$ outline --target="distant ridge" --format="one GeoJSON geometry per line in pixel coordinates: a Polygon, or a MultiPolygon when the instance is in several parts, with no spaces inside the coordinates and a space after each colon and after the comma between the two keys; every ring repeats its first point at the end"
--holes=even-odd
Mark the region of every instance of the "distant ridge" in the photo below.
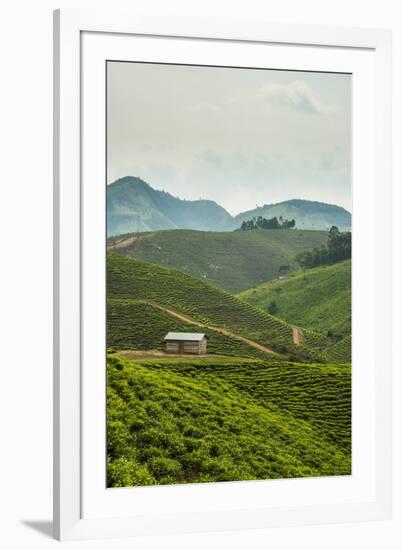
{"type": "Polygon", "coordinates": [[[336,225],[341,231],[351,230],[351,214],[345,209],[339,206],[316,201],[311,201],[299,199],[293,199],[286,201],[262,206],[255,209],[238,214],[235,219],[239,227],[243,221],[260,216],[267,218],[277,217],[281,216],[285,219],[295,219],[297,223],[297,228],[302,229],[324,230],[329,229],[332,225],[336,225]]]}
{"type": "Polygon", "coordinates": [[[154,189],[141,178],[128,176],[119,179],[107,186],[107,230],[108,236],[131,233],[172,229],[190,229],[202,231],[232,231],[240,227],[242,221],[261,216],[268,218],[276,216],[291,219],[296,219],[297,227],[301,229],[326,230],[333,225],[337,225],[340,230],[350,230],[351,224],[351,215],[348,211],[341,207],[320,202],[295,199],[275,204],[267,205],[232,216],[222,207],[212,200],[184,200],[173,196],[167,192],[154,189]]]}
{"type": "Polygon", "coordinates": [[[166,192],[155,190],[151,186],[141,179],[136,177],[124,177],[107,186],[107,208],[108,236],[126,233],[150,231],[169,229],[188,229],[218,231],[230,231],[233,227],[233,218],[226,210],[213,201],[207,200],[186,201],[175,197],[166,192]]]}

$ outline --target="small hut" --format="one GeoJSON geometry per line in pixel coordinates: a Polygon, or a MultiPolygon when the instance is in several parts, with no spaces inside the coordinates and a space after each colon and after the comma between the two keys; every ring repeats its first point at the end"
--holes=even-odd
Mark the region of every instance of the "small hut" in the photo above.
{"type": "Polygon", "coordinates": [[[166,343],[166,350],[168,353],[189,354],[205,354],[207,351],[207,336],[202,333],[187,333],[169,332],[164,339],[166,343]]]}

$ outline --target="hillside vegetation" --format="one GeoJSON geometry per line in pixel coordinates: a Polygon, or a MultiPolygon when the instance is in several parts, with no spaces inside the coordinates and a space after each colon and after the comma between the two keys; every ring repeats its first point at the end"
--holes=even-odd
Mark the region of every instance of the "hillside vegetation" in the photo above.
{"type": "Polygon", "coordinates": [[[243,366],[229,360],[210,363],[196,359],[185,362],[128,361],[117,357],[108,357],[108,401],[107,443],[108,459],[107,474],[109,487],[199,482],[264,479],[333,475],[347,475],[351,473],[350,446],[350,374],[346,367],[303,365],[272,365],[246,360],[243,366]]]}
{"type": "Polygon", "coordinates": [[[205,232],[185,230],[166,231],[138,234],[130,234],[109,239],[108,246],[116,253],[137,258],[152,263],[173,268],[209,282],[232,293],[237,293],[278,277],[282,269],[293,271],[299,267],[294,257],[299,253],[325,244],[327,240],[327,233],[323,231],[303,231],[288,229],[268,230],[229,232],[205,232]]]}
{"type": "MultiPolygon", "coordinates": [[[[209,326],[221,327],[281,353],[291,353],[300,357],[313,356],[313,349],[306,349],[302,346],[295,346],[293,342],[293,331],[291,326],[278,318],[274,317],[222,290],[181,272],[140,261],[136,259],[109,253],[107,259],[107,293],[109,301],[118,299],[127,302],[143,301],[166,308],[184,315],[196,322],[209,326]]],[[[315,350],[327,347],[330,342],[323,336],[315,334],[315,350]]],[[[119,316],[110,316],[110,331],[116,333],[113,325],[119,316]]],[[[139,316],[136,320],[140,325],[143,319],[139,316]]],[[[162,330],[160,338],[164,336],[162,330]]]]}
{"type": "Polygon", "coordinates": [[[296,261],[300,264],[302,268],[308,268],[317,267],[321,265],[330,265],[342,261],[350,260],[352,256],[352,236],[351,232],[340,232],[336,226],[333,226],[329,231],[327,245],[319,248],[315,248],[311,251],[301,252],[296,257],[296,261]]]}
{"type": "Polygon", "coordinates": [[[265,311],[270,311],[280,318],[292,324],[323,333],[329,333],[339,339],[350,335],[351,331],[351,260],[330,265],[309,269],[305,271],[293,273],[282,280],[271,281],[242,292],[238,297],[265,311]]]}
{"type": "Polygon", "coordinates": [[[352,354],[352,340],[351,335],[348,335],[334,345],[330,346],[326,352],[326,356],[332,361],[337,362],[350,362],[352,354]]]}

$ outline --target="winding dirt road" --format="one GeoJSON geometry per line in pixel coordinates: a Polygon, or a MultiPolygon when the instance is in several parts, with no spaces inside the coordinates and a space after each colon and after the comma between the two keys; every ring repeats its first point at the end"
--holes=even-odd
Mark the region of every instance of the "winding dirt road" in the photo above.
{"type": "Polygon", "coordinates": [[[249,345],[249,346],[269,354],[280,355],[273,350],[254,341],[232,332],[226,329],[219,327],[211,326],[194,320],[182,314],[153,302],[146,302],[150,305],[159,309],[167,313],[172,316],[177,318],[189,324],[214,331],[225,335],[241,341],[249,345]]]}

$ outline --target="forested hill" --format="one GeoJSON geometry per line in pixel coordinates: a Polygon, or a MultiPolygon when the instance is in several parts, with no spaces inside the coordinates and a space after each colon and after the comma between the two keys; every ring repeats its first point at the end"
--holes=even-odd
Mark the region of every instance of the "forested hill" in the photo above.
{"type": "Polygon", "coordinates": [[[233,231],[241,226],[242,222],[261,215],[265,218],[280,217],[290,219],[295,219],[297,228],[319,230],[327,230],[335,224],[340,230],[350,230],[351,218],[350,213],[338,206],[303,200],[291,200],[276,204],[265,205],[254,210],[242,213],[234,217],[221,206],[212,200],[183,200],[166,192],[155,189],[138,177],[127,176],[118,180],[107,186],[107,230],[108,236],[137,232],[173,229],[191,229],[205,231],[233,231]]]}
{"type": "Polygon", "coordinates": [[[295,199],[274,204],[267,204],[261,207],[238,214],[235,218],[236,224],[239,228],[243,222],[260,216],[269,219],[274,217],[292,220],[295,219],[297,228],[302,229],[324,230],[328,229],[332,226],[337,226],[340,231],[349,231],[351,228],[351,213],[341,207],[321,202],[295,199]]]}

